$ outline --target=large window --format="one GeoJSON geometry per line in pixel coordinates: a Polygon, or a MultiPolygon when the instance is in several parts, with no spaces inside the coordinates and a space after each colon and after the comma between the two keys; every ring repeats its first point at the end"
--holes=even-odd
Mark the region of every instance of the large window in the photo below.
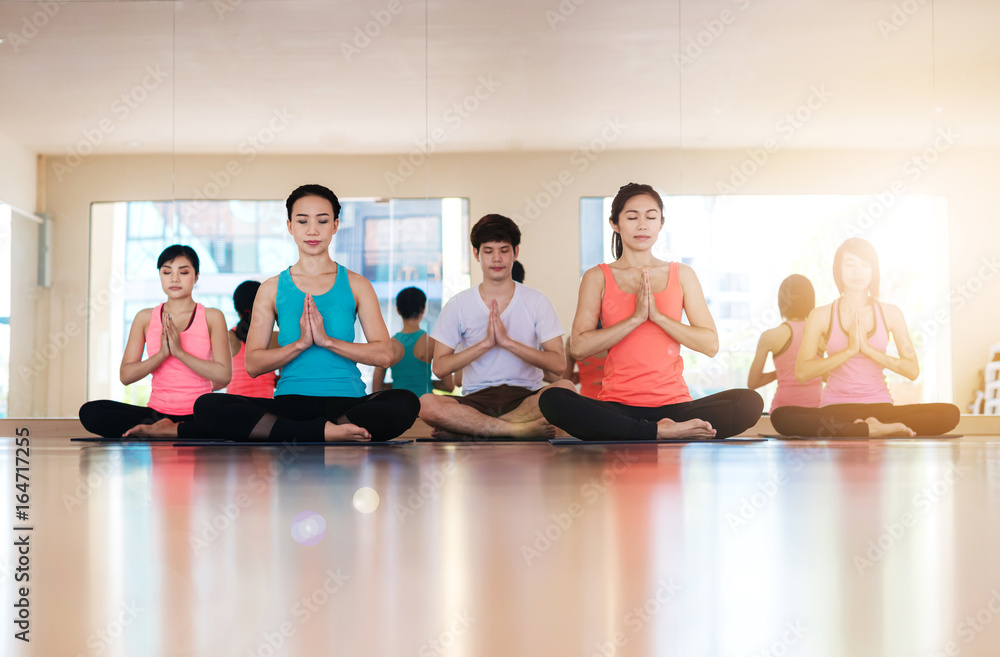
{"type": "MultiPolygon", "coordinates": [[[[950,367],[950,327],[948,285],[947,199],[934,196],[900,196],[890,202],[871,196],[663,196],[665,224],[653,252],[659,259],[680,261],[695,268],[719,331],[720,353],[712,360],[685,348],[685,377],[695,397],[744,386],[760,333],[781,323],[777,305],[777,291],[781,281],[793,272],[807,276],[815,287],[818,306],[829,303],[838,295],[832,276],[832,260],[837,247],[848,237],[857,236],[873,242],[881,262],[881,299],[902,309],[917,351],[922,373],[915,383],[891,372],[886,374],[895,402],[950,401],[952,394],[950,367]]],[[[609,221],[611,198],[585,198],[581,200],[581,272],[601,262],[611,262],[609,221]]],[[[769,407],[775,383],[760,389],[769,407]]]]}
{"type": "MultiPolygon", "coordinates": [[[[275,275],[296,261],[296,248],[286,229],[287,217],[283,201],[147,202],[94,203],[91,214],[91,254],[88,365],[88,399],[116,399],[137,404],[148,403],[149,379],[124,388],[118,378],[120,360],[132,320],[138,311],[164,301],[155,261],[164,247],[176,243],[191,245],[199,255],[201,272],[193,297],[200,303],[223,310],[231,327],[238,319],[231,300],[234,288],[246,279],[262,280],[275,275]]],[[[464,240],[455,241],[452,236],[468,234],[468,203],[464,198],[437,199],[343,199],[340,226],[331,248],[331,257],[344,266],[367,277],[373,284],[391,334],[403,327],[394,305],[395,295],[404,287],[417,286],[427,293],[426,327],[432,326],[444,302],[469,284],[469,256],[464,240]]],[[[362,367],[363,376],[370,385],[372,367],[362,367]]],[[[358,323],[355,339],[365,339],[358,323]]]]}

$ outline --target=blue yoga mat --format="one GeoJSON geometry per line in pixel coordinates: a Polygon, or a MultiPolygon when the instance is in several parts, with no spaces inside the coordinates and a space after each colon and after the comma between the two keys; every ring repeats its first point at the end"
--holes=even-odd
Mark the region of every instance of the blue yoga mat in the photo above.
{"type": "Polygon", "coordinates": [[[412,443],[412,440],[373,441],[316,441],[302,442],[288,441],[280,442],[258,441],[220,441],[216,440],[186,441],[178,441],[174,438],[173,447],[259,447],[263,446],[282,447],[288,446],[305,447],[368,447],[392,447],[412,443]]]}
{"type": "Polygon", "coordinates": [[[172,443],[177,441],[177,438],[154,437],[134,438],[115,438],[93,437],[88,437],[84,438],[72,438],[71,441],[76,442],[101,443],[118,444],[145,443],[172,443]]]}
{"type": "Polygon", "coordinates": [[[737,444],[765,442],[764,438],[689,439],[683,438],[652,440],[627,440],[587,441],[572,438],[568,439],[550,439],[549,443],[553,445],[562,446],[611,445],[628,445],[647,444],[651,445],[668,444],[737,444]]]}

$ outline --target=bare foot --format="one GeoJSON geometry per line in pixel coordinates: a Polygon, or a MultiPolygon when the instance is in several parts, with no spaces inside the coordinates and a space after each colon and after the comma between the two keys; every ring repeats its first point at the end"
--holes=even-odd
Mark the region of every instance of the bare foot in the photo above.
{"type": "Polygon", "coordinates": [[[325,441],[357,441],[362,442],[371,440],[371,434],[365,429],[352,423],[336,424],[328,421],[324,428],[324,437],[325,441]]]}
{"type": "MultiPolygon", "coordinates": [[[[883,437],[898,436],[909,437],[917,434],[903,423],[882,423],[872,416],[863,420],[868,426],[869,437],[883,437]]],[[[858,423],[863,421],[859,419],[854,422],[858,423]]]]}
{"type": "Polygon", "coordinates": [[[555,437],[556,433],[556,427],[547,422],[544,418],[540,418],[531,422],[511,423],[511,437],[517,439],[550,439],[555,437]]]}
{"type": "Polygon", "coordinates": [[[176,438],[178,436],[177,423],[167,418],[164,418],[152,424],[139,424],[124,433],[122,437],[133,437],[137,438],[148,437],[172,437],[176,438]]]}
{"type": "Polygon", "coordinates": [[[657,422],[657,439],[678,438],[705,439],[710,439],[715,437],[716,431],[709,422],[702,420],[694,419],[683,422],[676,422],[667,418],[665,418],[657,422]]]}

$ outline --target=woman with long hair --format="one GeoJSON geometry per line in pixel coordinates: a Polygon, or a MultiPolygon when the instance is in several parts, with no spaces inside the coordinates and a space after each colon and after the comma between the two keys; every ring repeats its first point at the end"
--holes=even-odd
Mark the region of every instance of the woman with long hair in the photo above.
{"type": "Polygon", "coordinates": [[[833,264],[833,277],[841,296],[832,303],[816,308],[808,315],[795,367],[796,378],[803,383],[827,375],[819,409],[785,405],[775,409],[771,416],[772,425],[780,434],[816,437],[868,437],[928,435],[945,434],[957,425],[960,413],[955,405],[938,403],[906,405],[894,405],[883,373],[887,369],[914,381],[919,374],[919,366],[902,311],[898,307],[879,300],[880,271],[877,253],[871,243],[859,238],[849,238],[837,249],[833,264]],[[886,352],[891,337],[898,357],[886,352]]]}

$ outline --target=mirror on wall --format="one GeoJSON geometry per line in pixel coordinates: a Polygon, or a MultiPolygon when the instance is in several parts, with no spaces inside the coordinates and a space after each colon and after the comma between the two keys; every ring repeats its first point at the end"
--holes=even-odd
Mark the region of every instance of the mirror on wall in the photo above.
{"type": "MultiPolygon", "coordinates": [[[[611,196],[621,183],[645,179],[666,195],[716,197],[823,194],[851,197],[816,258],[828,263],[840,234],[877,235],[879,249],[896,248],[881,226],[881,217],[904,212],[909,196],[942,198],[955,188],[947,176],[952,144],[995,146],[984,109],[998,104],[970,102],[995,51],[987,28],[992,9],[970,2],[945,8],[928,1],[907,12],[899,3],[759,2],[755,0],[511,3],[418,2],[348,3],[219,0],[214,2],[0,2],[0,17],[8,32],[0,46],[0,82],[24,99],[5,108],[0,133],[30,152],[44,154],[39,210],[54,214],[56,262],[51,291],[39,299],[42,335],[88,321],[89,261],[111,263],[113,242],[91,232],[91,203],[158,201],[165,222],[201,221],[178,215],[173,201],[279,200],[312,171],[320,180],[335,174],[354,195],[371,199],[468,198],[470,219],[501,207],[523,226],[527,268],[553,289],[564,324],[569,322],[579,276],[580,198],[611,196]],[[110,248],[106,259],[78,247],[88,241],[110,248]]],[[[53,358],[45,376],[44,402],[27,411],[67,415],[87,395],[82,363],[96,355],[80,337],[53,358]]],[[[964,408],[973,389],[971,365],[950,382],[946,344],[925,370],[935,372],[939,399],[951,397],[964,408]]],[[[750,308],[739,327],[772,310],[775,290],[752,289],[709,302],[750,308]]],[[[946,227],[933,271],[955,276],[947,254],[972,242],[946,227]]],[[[735,273],[708,261],[695,264],[708,288],[735,273]]],[[[949,280],[931,283],[948,306],[949,280]]],[[[913,325],[929,320],[918,308],[908,318],[913,325]]],[[[964,206],[948,205],[946,222],[964,206]]],[[[897,252],[889,260],[915,265],[897,252]]]]}

